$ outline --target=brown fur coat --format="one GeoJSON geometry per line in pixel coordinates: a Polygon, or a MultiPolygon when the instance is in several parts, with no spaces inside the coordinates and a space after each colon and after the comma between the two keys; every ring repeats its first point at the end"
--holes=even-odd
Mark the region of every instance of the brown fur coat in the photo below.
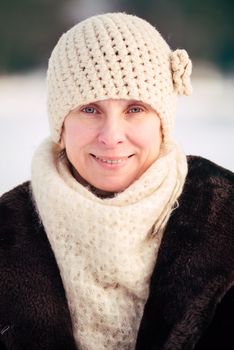
{"type": "MultiPolygon", "coordinates": [[[[157,261],[151,280],[149,295],[139,329],[136,350],[223,350],[234,349],[234,224],[233,220],[234,198],[234,174],[204,159],[197,157],[190,157],[188,174],[182,195],[179,199],[179,207],[173,212],[169,221],[161,244],[157,261]]],[[[2,196],[0,200],[0,350],[70,350],[77,349],[72,332],[72,326],[64,289],[55,258],[31,198],[30,183],[25,183],[2,196]]]]}

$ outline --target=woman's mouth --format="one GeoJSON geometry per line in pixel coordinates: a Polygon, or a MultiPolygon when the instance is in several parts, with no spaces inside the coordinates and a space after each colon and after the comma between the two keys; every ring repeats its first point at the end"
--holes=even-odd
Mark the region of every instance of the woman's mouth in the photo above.
{"type": "Polygon", "coordinates": [[[92,154],[90,155],[99,161],[103,163],[109,164],[111,165],[120,164],[124,162],[129,158],[133,156],[133,154],[129,155],[131,156],[115,157],[105,157],[99,156],[92,154]]]}

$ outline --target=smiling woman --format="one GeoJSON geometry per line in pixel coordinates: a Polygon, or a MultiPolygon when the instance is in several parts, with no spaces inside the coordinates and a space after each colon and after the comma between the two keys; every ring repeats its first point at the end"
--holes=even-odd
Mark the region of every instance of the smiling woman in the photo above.
{"type": "Polygon", "coordinates": [[[75,172],[76,179],[82,177],[86,182],[99,189],[104,191],[115,192],[120,192],[126,188],[143,174],[148,167],[157,159],[160,151],[161,141],[161,132],[160,119],[155,111],[149,106],[139,101],[116,99],[108,99],[86,105],[71,111],[65,119],[61,139],[61,147],[66,149],[66,155],[75,172]]]}
{"type": "Polygon", "coordinates": [[[60,38],[51,55],[47,74],[48,94],[48,112],[51,134],[38,148],[33,156],[31,181],[18,186],[1,197],[0,204],[0,350],[106,350],[149,350],[194,350],[234,348],[233,332],[234,326],[234,292],[233,173],[201,157],[186,156],[172,137],[174,117],[177,96],[191,94],[191,62],[185,50],[172,51],[156,29],[139,17],[120,13],[110,13],[91,17],[74,26],[60,38]]]}

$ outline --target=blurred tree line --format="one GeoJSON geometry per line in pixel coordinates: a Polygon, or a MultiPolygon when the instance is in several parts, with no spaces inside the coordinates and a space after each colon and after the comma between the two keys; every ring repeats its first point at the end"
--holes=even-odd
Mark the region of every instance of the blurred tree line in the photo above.
{"type": "Polygon", "coordinates": [[[56,42],[61,33],[68,28],[69,23],[63,13],[67,2],[66,0],[0,0],[0,73],[7,72],[24,70],[39,66],[47,63],[49,53],[56,42]]]}
{"type": "MultiPolygon", "coordinates": [[[[114,2],[113,11],[123,11],[135,14],[146,19],[156,26],[169,43],[172,48],[186,48],[192,58],[211,61],[225,71],[234,70],[234,0],[229,0],[121,0],[114,2]]],[[[0,73],[29,69],[46,64],[51,51],[61,34],[74,24],[74,17],[79,22],[79,4],[82,0],[0,0],[0,73]],[[77,2],[77,16],[73,16],[73,21],[67,14],[67,8],[71,2],[77,2]]]]}
{"type": "Polygon", "coordinates": [[[225,71],[234,70],[234,0],[128,0],[123,2],[128,10],[134,9],[134,13],[147,19],[156,27],[167,40],[172,48],[186,48],[192,58],[211,61],[225,71]]]}

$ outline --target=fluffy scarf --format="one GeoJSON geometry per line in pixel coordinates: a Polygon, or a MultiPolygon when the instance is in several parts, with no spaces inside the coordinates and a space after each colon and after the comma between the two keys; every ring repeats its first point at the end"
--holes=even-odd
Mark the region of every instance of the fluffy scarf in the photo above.
{"type": "Polygon", "coordinates": [[[57,261],[66,293],[73,325],[74,334],[79,350],[94,350],[134,349],[138,330],[144,306],[148,296],[149,282],[155,263],[164,227],[181,193],[187,172],[187,163],[184,155],[175,143],[171,143],[164,146],[159,157],[144,174],[126,189],[112,198],[101,199],[94,194],[86,187],[77,182],[70,172],[66,161],[59,156],[59,147],[47,139],[39,148],[34,156],[32,166],[32,189],[35,203],[57,261]]]}

